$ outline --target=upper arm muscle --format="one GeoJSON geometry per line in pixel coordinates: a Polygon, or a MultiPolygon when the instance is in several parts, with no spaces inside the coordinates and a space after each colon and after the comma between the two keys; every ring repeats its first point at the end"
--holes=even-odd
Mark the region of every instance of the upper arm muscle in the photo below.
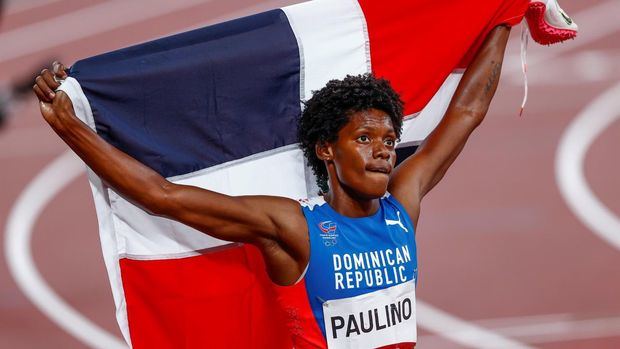
{"type": "Polygon", "coordinates": [[[306,222],[299,203],[288,198],[268,196],[230,196],[190,186],[172,185],[168,190],[166,208],[161,214],[179,221],[212,236],[223,240],[248,243],[257,246],[263,255],[269,275],[273,281],[281,285],[290,284],[299,277],[309,258],[309,246],[306,222]]]}
{"type": "Polygon", "coordinates": [[[164,215],[188,225],[217,238],[230,241],[256,243],[262,239],[279,240],[280,235],[288,233],[290,226],[298,225],[304,220],[298,203],[290,199],[280,197],[264,196],[244,196],[234,197],[191,186],[174,185],[167,196],[168,207],[164,215]]]}

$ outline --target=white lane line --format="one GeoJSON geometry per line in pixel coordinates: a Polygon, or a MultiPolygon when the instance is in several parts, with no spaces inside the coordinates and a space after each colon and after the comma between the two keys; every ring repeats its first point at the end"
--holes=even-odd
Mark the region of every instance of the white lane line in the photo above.
{"type": "MultiPolygon", "coordinates": [[[[476,324],[485,324],[485,326],[500,334],[516,338],[531,344],[537,344],[559,342],[565,342],[579,340],[605,338],[620,336],[620,317],[616,317],[585,319],[580,320],[567,318],[562,320],[561,318],[566,316],[549,315],[538,317],[526,317],[518,324],[509,326],[501,324],[516,320],[516,318],[502,319],[491,319],[476,321],[476,324]]],[[[437,335],[427,335],[419,337],[419,342],[425,345],[428,343],[440,343],[441,341],[437,335]]]]}
{"type": "Polygon", "coordinates": [[[30,243],[33,227],[46,205],[68,184],[84,172],[85,166],[71,151],[67,151],[51,163],[30,182],[16,201],[9,214],[6,229],[4,249],[7,263],[10,272],[22,292],[49,318],[67,332],[90,347],[101,349],[126,349],[127,345],[121,340],[105,331],[78,312],[69,305],[52,290],[39,273],[32,258],[30,247],[30,243]]]}
{"type": "Polygon", "coordinates": [[[620,82],[606,91],[585,108],[571,123],[563,134],[556,154],[555,175],[562,196],[575,216],[589,229],[615,248],[620,249],[620,219],[602,203],[598,199],[590,189],[584,174],[584,161],[588,149],[596,138],[615,121],[620,118],[620,82]]]}
{"type": "MultiPolygon", "coordinates": [[[[531,349],[532,347],[503,335],[470,322],[465,321],[421,301],[416,303],[418,318],[418,326],[431,332],[436,333],[440,336],[449,340],[467,347],[483,349],[531,349]]],[[[425,348],[424,344],[420,339],[420,346],[425,348]]]]}
{"type": "Polygon", "coordinates": [[[524,340],[530,343],[539,343],[560,342],[611,337],[615,337],[620,335],[620,318],[609,318],[591,319],[532,324],[508,327],[499,329],[493,329],[500,333],[524,340]]]}
{"type": "Polygon", "coordinates": [[[7,48],[0,51],[0,63],[55,47],[134,23],[161,16],[171,12],[210,2],[212,0],[134,0],[130,1],[120,0],[108,1],[29,25],[6,32],[0,34],[0,47],[7,48]]]}
{"type": "MultiPolygon", "coordinates": [[[[577,38],[566,43],[553,45],[553,47],[545,48],[541,48],[537,51],[537,55],[528,58],[528,66],[531,67],[535,64],[539,64],[546,61],[567,51],[575,50],[580,47],[594,42],[620,30],[620,21],[618,21],[618,13],[620,13],[620,1],[614,0],[610,0],[597,5],[593,5],[582,11],[571,15],[579,26],[579,32],[577,38]]],[[[507,58],[503,74],[520,77],[521,71],[520,57],[515,54],[507,58]]]]}
{"type": "Polygon", "coordinates": [[[7,5],[6,11],[3,16],[7,16],[14,15],[18,13],[34,9],[51,4],[59,2],[64,0],[33,0],[29,1],[21,1],[17,2],[17,1],[13,2],[9,1],[7,5]]]}

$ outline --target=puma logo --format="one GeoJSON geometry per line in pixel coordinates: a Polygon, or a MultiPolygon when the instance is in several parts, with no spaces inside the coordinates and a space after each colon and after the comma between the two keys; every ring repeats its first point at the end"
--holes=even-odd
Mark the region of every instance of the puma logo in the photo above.
{"type": "Polygon", "coordinates": [[[398,220],[393,220],[385,219],[386,224],[389,225],[397,225],[401,228],[406,232],[408,232],[408,229],[402,224],[400,215],[400,211],[397,211],[397,214],[398,220]]]}

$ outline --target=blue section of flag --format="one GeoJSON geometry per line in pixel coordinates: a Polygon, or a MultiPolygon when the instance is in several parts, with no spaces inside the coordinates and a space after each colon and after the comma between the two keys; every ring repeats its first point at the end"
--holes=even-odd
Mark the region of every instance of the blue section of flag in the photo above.
{"type": "Polygon", "coordinates": [[[93,110],[97,132],[110,143],[166,177],[185,174],[268,150],[295,143],[297,120],[300,114],[300,66],[299,51],[294,34],[283,11],[274,10],[157,40],[79,61],[71,68],[70,75],[78,80],[93,110]]]}

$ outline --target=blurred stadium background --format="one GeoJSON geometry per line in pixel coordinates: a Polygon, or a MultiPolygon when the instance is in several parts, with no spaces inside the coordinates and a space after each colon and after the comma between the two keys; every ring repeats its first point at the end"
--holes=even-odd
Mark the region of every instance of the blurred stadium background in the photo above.
{"type": "MultiPolygon", "coordinates": [[[[541,47],[531,42],[528,53],[530,94],[523,117],[517,116],[523,88],[519,56],[519,26],[513,32],[498,92],[487,118],[440,186],[425,201],[418,232],[420,275],[418,298],[467,324],[483,328],[534,348],[620,348],[620,118],[620,2],[616,0],[562,0],[562,6],[581,27],[577,40],[551,47],[541,47]]],[[[81,348],[87,346],[62,329],[75,325],[70,318],[50,320],[17,285],[7,263],[23,268],[31,260],[48,287],[77,311],[95,324],[97,330],[121,337],[114,318],[114,307],[100,251],[94,207],[84,172],[75,179],[70,168],[37,187],[31,186],[47,165],[67,151],[64,145],[42,121],[30,89],[34,75],[55,58],[69,64],[78,59],[158,37],[298,2],[293,0],[4,0],[0,29],[0,168],[0,246],[0,348],[81,348]],[[30,247],[27,254],[11,250],[18,239],[30,247]],[[16,237],[9,222],[18,223],[26,233],[16,237]]],[[[419,348],[476,348],[455,343],[451,338],[461,335],[438,319],[420,318],[419,348]]],[[[43,293],[35,287],[31,294],[43,293]]]]}

